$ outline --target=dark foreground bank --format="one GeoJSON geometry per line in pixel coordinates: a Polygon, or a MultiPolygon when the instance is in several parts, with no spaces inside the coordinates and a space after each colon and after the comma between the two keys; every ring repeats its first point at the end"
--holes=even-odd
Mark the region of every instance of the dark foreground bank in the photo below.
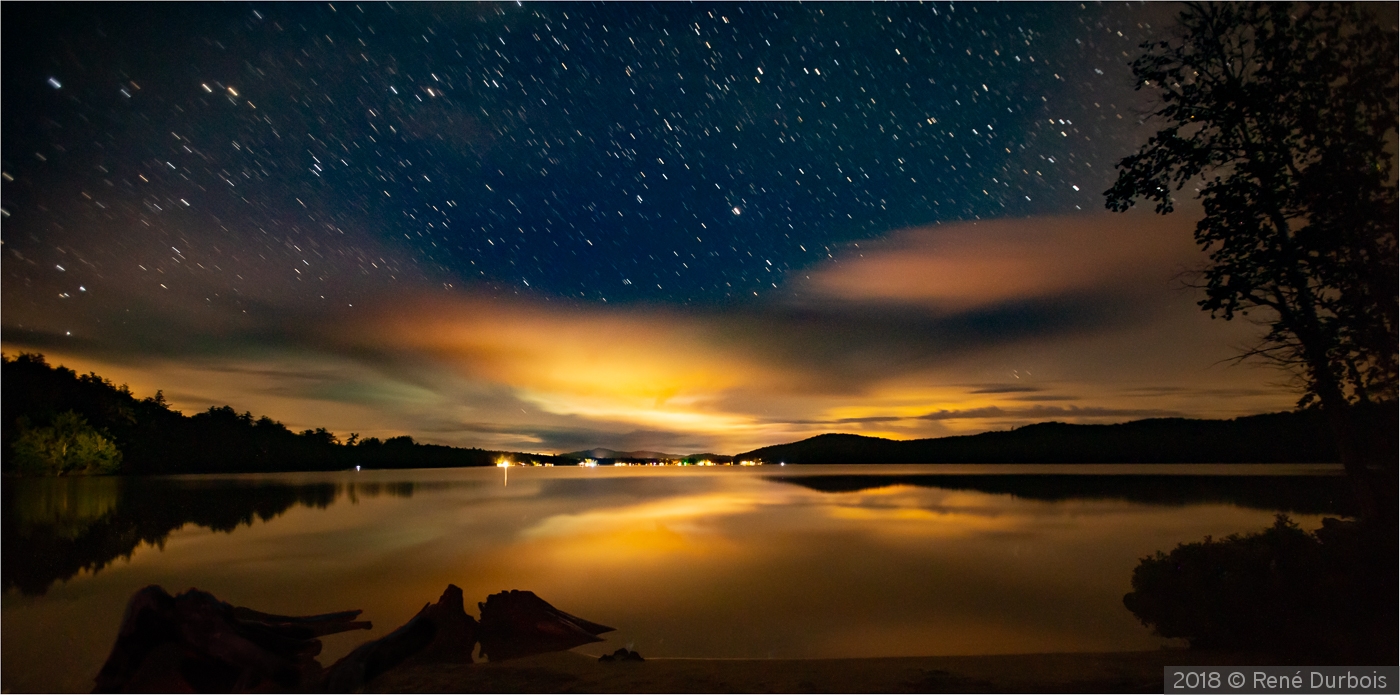
{"type": "Polygon", "coordinates": [[[1274,665],[1282,662],[1249,653],[1164,650],[1147,652],[1088,653],[838,659],[648,659],[643,662],[601,662],[595,657],[572,652],[548,654],[499,663],[421,665],[394,670],[368,683],[363,691],[382,693],[479,692],[714,693],[885,692],[891,693],[938,692],[1162,692],[1162,667],[1170,665],[1274,665]]]}

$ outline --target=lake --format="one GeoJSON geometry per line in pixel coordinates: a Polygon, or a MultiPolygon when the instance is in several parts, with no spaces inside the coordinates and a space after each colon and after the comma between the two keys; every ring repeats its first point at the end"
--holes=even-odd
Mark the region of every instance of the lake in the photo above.
{"type": "Polygon", "coordinates": [[[463,588],[469,613],[489,594],[508,589],[529,589],[564,611],[618,628],[603,642],[577,651],[600,654],[627,645],[648,657],[797,658],[1151,650],[1168,643],[1140,625],[1121,603],[1139,558],[1180,543],[1263,529],[1283,510],[1308,530],[1350,508],[1338,465],[872,466],[502,468],[134,478],[4,479],[3,596],[0,687],[7,691],[91,691],[93,677],[110,651],[129,594],[152,583],[174,592],[197,586],[229,602],[273,613],[309,614],[359,608],[376,629],[327,637],[321,662],[328,665],[357,645],[398,627],[452,582],[463,588]]]}

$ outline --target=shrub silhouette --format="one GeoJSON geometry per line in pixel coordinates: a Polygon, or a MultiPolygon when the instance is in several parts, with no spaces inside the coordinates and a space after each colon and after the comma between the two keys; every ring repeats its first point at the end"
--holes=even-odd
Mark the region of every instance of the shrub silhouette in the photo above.
{"type": "Polygon", "coordinates": [[[1356,522],[1325,519],[1323,527],[1313,534],[1302,530],[1285,515],[1278,515],[1273,526],[1259,533],[1178,545],[1173,551],[1143,558],[1132,576],[1133,591],[1123,597],[1124,605],[1143,623],[1165,638],[1185,638],[1192,648],[1262,651],[1286,656],[1342,659],[1378,655],[1393,659],[1396,648],[1396,553],[1393,534],[1356,522]]]}
{"type": "Polygon", "coordinates": [[[120,471],[122,455],[113,441],[89,425],[86,419],[73,411],[66,411],[54,417],[51,426],[35,427],[25,422],[13,446],[16,470],[29,475],[110,474],[120,471]]]}

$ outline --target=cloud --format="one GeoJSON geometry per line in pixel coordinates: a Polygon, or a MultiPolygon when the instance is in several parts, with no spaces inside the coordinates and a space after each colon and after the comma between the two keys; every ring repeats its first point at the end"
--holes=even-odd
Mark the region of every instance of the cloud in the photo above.
{"type": "Polygon", "coordinates": [[[951,312],[1018,303],[1035,298],[1102,294],[1109,290],[1140,292],[1164,289],[1169,280],[1200,261],[1189,235],[1182,237],[1180,219],[1139,214],[1099,215],[992,220],[905,230],[844,257],[813,275],[804,290],[812,298],[873,303],[916,304],[951,312]]]}
{"type": "Polygon", "coordinates": [[[1016,393],[1029,393],[1043,390],[1036,387],[1013,385],[992,385],[971,390],[969,393],[976,394],[993,394],[1016,393]]]}
{"type": "Polygon", "coordinates": [[[734,307],[615,306],[446,288],[423,280],[363,288],[353,303],[281,303],[274,292],[220,306],[198,285],[156,296],[118,289],[55,313],[6,301],[5,349],[38,349],[118,379],[181,395],[180,408],[227,403],[303,427],[318,426],[375,437],[409,434],[427,442],[540,451],[590,448],[737,451],[817,434],[833,427],[901,438],[979,431],[1013,420],[1105,421],[1178,414],[1228,416],[1290,406],[1293,397],[1245,369],[1227,371],[1218,364],[1253,326],[1209,321],[1177,278],[1198,259],[1186,218],[1098,213],[1080,217],[990,221],[904,230],[838,254],[771,299],[734,307]],[[89,329],[66,336],[63,325],[82,321],[89,329]],[[1076,399],[1083,406],[1024,405],[1076,399]]]}
{"type": "Polygon", "coordinates": [[[949,311],[919,303],[898,304],[878,302],[823,300],[823,304],[804,294],[787,303],[759,307],[714,319],[712,329],[724,342],[746,344],[754,355],[768,362],[803,372],[807,386],[845,393],[858,392],[874,380],[894,378],[969,354],[1004,346],[1044,341],[1067,335],[1087,334],[1137,322],[1143,318],[1129,298],[1120,294],[1081,292],[1009,299],[949,311]]]}
{"type": "Polygon", "coordinates": [[[1058,407],[1052,406],[1008,407],[989,406],[981,408],[961,410],[942,410],[921,415],[917,419],[928,420],[981,419],[998,418],[1013,418],[1039,420],[1069,419],[1079,421],[1089,418],[1103,418],[1132,419],[1158,417],[1179,417],[1183,414],[1177,411],[1158,409],[1087,407],[1058,407]]]}
{"type": "Polygon", "coordinates": [[[705,440],[694,433],[662,430],[612,430],[585,426],[582,421],[576,426],[543,426],[534,424],[504,425],[486,422],[458,423],[443,430],[458,435],[465,433],[511,435],[506,441],[514,442],[508,448],[557,453],[591,449],[606,443],[612,448],[625,451],[648,450],[660,450],[678,454],[698,453],[704,448],[705,440]]]}
{"type": "Polygon", "coordinates": [[[830,425],[897,422],[908,418],[897,416],[872,416],[868,417],[854,417],[833,419],[813,420],[794,420],[784,421],[789,424],[808,425],[830,425]]]}

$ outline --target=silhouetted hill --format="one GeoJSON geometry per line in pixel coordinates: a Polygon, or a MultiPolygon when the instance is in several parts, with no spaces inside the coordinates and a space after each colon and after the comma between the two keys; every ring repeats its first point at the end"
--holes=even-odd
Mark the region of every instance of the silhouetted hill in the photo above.
{"type": "Polygon", "coordinates": [[[249,413],[239,414],[229,406],[213,407],[189,417],[168,407],[159,391],[154,398],[138,399],[124,386],[118,386],[94,373],[79,375],[70,369],[49,366],[40,355],[21,354],[17,359],[3,358],[0,429],[3,435],[5,470],[12,470],[11,445],[24,426],[46,427],[59,414],[73,410],[95,429],[113,441],[122,453],[121,474],[306,471],[363,468],[423,468],[489,466],[505,455],[515,461],[574,463],[560,457],[421,444],[404,435],[384,440],[369,438],[344,443],[324,428],[295,432],[268,417],[255,418],[249,413]]]}
{"type": "MultiPolygon", "coordinates": [[[[1013,430],[962,436],[901,441],[847,434],[826,434],[789,444],[766,447],[740,454],[734,458],[805,464],[902,463],[1321,463],[1339,461],[1331,434],[1320,412],[1309,410],[1258,415],[1225,420],[1171,418],[1142,420],[1112,425],[1081,425],[1053,422],[1034,424],[1013,430]]],[[[1354,410],[1355,422],[1367,433],[1377,460],[1396,460],[1396,403],[1391,402],[1354,410]]]]}

